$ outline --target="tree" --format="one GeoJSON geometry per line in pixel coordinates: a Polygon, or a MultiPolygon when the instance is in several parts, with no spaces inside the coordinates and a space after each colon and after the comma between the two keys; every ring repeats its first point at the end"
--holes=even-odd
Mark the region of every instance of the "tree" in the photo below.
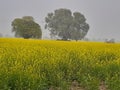
{"type": "Polygon", "coordinates": [[[115,43],[115,39],[111,38],[113,39],[108,40],[107,38],[105,41],[107,43],[115,43]]]}
{"type": "Polygon", "coordinates": [[[0,33],[0,37],[3,37],[2,33],[0,33]]]}
{"type": "Polygon", "coordinates": [[[21,18],[27,21],[34,21],[34,18],[31,16],[24,16],[21,18]]]}
{"type": "Polygon", "coordinates": [[[27,39],[28,38],[41,38],[42,34],[41,30],[40,25],[35,22],[33,17],[29,16],[25,16],[22,18],[17,18],[13,20],[12,25],[13,29],[12,27],[12,32],[15,32],[15,37],[22,37],[27,39]]]}
{"type": "Polygon", "coordinates": [[[58,36],[64,40],[72,39],[73,40],[78,40],[83,39],[86,35],[89,29],[89,25],[86,23],[86,19],[85,19],[84,15],[78,12],[74,12],[72,15],[72,12],[68,9],[58,9],[53,12],[55,13],[48,13],[48,14],[45,18],[45,23],[46,21],[45,28],[46,30],[47,28],[50,32],[50,35],[53,37],[58,36]]]}

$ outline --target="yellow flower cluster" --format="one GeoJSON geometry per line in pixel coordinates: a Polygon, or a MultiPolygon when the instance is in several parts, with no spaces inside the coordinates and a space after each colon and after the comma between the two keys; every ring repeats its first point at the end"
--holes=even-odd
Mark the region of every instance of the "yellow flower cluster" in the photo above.
{"type": "Polygon", "coordinates": [[[46,40],[20,39],[0,38],[0,90],[47,90],[52,87],[56,88],[60,88],[62,90],[69,90],[71,83],[75,80],[84,88],[87,90],[99,90],[99,85],[101,82],[105,82],[106,87],[111,90],[120,90],[120,44],[111,44],[100,42],[89,42],[77,41],[79,42],[71,41],[64,41],[46,40]]]}

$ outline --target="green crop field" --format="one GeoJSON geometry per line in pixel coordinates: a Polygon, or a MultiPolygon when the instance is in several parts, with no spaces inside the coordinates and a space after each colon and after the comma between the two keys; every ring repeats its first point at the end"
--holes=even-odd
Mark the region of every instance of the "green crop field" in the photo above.
{"type": "Polygon", "coordinates": [[[46,40],[18,39],[0,38],[0,90],[120,90],[120,44],[112,44],[97,42],[86,42],[78,41],[80,42],[70,41],[54,41],[46,40]]]}

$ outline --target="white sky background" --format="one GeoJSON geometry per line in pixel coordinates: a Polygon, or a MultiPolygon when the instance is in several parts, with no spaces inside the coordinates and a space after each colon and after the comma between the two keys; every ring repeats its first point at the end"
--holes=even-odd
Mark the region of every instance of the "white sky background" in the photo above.
{"type": "Polygon", "coordinates": [[[11,22],[16,18],[20,18],[24,16],[33,16],[36,22],[40,24],[43,31],[43,37],[48,37],[48,33],[47,30],[44,30],[44,19],[47,14],[47,13],[52,12],[56,9],[62,8],[66,8],[71,10],[72,12],[76,11],[80,12],[86,16],[87,22],[90,26],[89,32],[88,33],[86,37],[93,39],[98,39],[109,38],[109,39],[113,38],[120,41],[120,4],[120,0],[0,0],[0,33],[3,33],[4,35],[8,34],[9,35],[13,35],[11,32],[11,22]]]}

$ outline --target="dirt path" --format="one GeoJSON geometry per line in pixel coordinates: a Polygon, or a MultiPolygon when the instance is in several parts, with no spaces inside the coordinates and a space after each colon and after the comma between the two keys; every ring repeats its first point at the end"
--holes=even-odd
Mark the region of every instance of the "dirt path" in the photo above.
{"type": "MultiPolygon", "coordinates": [[[[69,90],[87,90],[82,87],[80,87],[78,82],[77,81],[73,81],[69,90]]],[[[107,90],[106,86],[104,82],[101,82],[99,86],[99,90],[107,90]]],[[[53,89],[52,87],[48,90],[55,90],[57,89],[53,89]]],[[[61,90],[59,87],[57,90],[61,90]]]]}

